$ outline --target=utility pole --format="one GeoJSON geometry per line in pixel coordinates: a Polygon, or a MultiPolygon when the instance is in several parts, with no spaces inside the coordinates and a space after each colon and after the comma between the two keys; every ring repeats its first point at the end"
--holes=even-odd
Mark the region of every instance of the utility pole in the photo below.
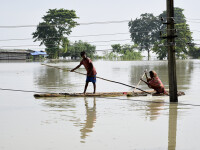
{"type": "Polygon", "coordinates": [[[175,33],[174,24],[174,1],[172,0],[167,0],[167,38],[168,56],[168,72],[169,84],[169,88],[170,102],[178,102],[177,89],[177,85],[176,70],[176,66],[175,49],[175,37],[176,37],[174,33],[175,33]]]}

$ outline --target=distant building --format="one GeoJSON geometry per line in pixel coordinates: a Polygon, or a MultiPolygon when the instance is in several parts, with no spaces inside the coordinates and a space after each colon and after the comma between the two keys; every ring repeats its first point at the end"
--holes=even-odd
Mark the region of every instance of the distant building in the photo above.
{"type": "Polygon", "coordinates": [[[30,53],[34,60],[39,59],[42,57],[46,57],[47,55],[47,53],[43,51],[35,51],[31,53],[30,53]]]}
{"type": "Polygon", "coordinates": [[[44,52],[40,51],[40,52],[32,50],[18,49],[0,49],[0,60],[21,60],[32,59],[30,58],[36,59],[40,57],[42,55],[43,57],[47,56],[46,52],[44,52]]]}

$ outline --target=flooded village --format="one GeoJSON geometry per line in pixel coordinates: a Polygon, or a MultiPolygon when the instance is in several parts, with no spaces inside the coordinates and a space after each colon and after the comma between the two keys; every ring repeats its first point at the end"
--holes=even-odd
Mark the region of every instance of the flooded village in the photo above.
{"type": "Polygon", "coordinates": [[[6,8],[10,7],[9,2],[3,2],[0,10],[3,22],[0,23],[0,103],[0,150],[43,150],[52,149],[63,150],[67,149],[72,150],[175,150],[198,150],[200,146],[198,139],[200,138],[200,122],[199,118],[200,110],[200,104],[198,92],[200,91],[200,53],[198,23],[198,6],[189,2],[180,2],[175,0],[137,1],[127,1],[122,2],[114,1],[72,1],[26,1],[21,2],[13,2],[9,13],[6,8]],[[9,21],[8,17],[12,18],[13,22],[9,21]],[[26,10],[27,14],[22,13],[26,10]]]}

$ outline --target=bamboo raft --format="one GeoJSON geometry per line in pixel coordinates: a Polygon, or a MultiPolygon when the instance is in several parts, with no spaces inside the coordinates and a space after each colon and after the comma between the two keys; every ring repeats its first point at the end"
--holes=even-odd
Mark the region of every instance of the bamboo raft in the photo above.
{"type": "MultiPolygon", "coordinates": [[[[151,91],[142,92],[144,91],[129,92],[99,92],[94,94],[92,93],[85,93],[87,94],[79,93],[50,93],[38,94],[34,94],[34,97],[38,98],[39,97],[110,97],[127,96],[137,97],[140,96],[148,96],[146,95],[151,94],[153,96],[169,96],[165,94],[156,94],[155,91],[151,90],[151,91]]],[[[185,95],[185,93],[180,91],[177,93],[178,95],[179,96],[185,95]]]]}

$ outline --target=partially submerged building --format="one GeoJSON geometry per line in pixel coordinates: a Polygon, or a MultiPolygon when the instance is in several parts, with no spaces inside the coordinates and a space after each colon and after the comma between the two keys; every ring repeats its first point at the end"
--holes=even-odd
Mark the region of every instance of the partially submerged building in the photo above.
{"type": "Polygon", "coordinates": [[[46,57],[47,55],[47,53],[43,51],[35,51],[31,53],[30,53],[34,60],[39,59],[42,57],[46,57]]]}
{"type": "Polygon", "coordinates": [[[44,52],[40,51],[40,52],[32,50],[18,49],[0,49],[0,60],[22,60],[31,59],[33,58],[34,60],[38,58],[40,57],[38,56],[43,56],[43,57],[47,56],[46,52],[44,52]]]}

